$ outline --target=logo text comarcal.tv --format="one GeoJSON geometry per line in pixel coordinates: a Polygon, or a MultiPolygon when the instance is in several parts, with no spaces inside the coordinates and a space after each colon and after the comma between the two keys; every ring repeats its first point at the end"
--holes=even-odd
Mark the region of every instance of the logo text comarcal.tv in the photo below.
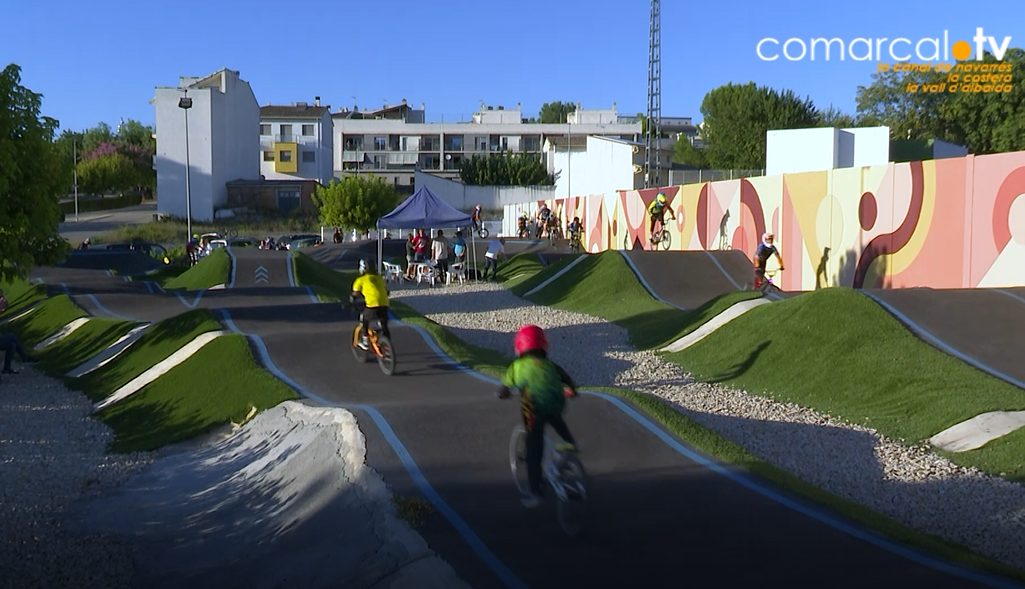
{"type": "Polygon", "coordinates": [[[978,27],[971,43],[961,40],[950,43],[949,31],[944,30],[942,37],[928,37],[913,41],[907,38],[871,38],[859,37],[847,42],[839,38],[813,38],[809,39],[791,38],[784,41],[769,37],[760,40],[756,47],[756,53],[763,61],[774,61],[782,57],[790,61],[817,60],[825,61],[850,59],[856,61],[890,61],[897,62],[914,60],[924,62],[959,60],[983,60],[984,51],[988,48],[997,60],[1002,60],[1011,41],[1011,36],[1004,36],[999,46],[994,36],[987,36],[982,27],[978,27]]]}

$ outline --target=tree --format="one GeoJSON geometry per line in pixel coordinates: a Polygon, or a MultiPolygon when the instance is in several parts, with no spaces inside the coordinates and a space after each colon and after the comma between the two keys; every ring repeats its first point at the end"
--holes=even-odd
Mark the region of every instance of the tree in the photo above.
{"type": "Polygon", "coordinates": [[[492,153],[485,157],[476,155],[469,159],[463,159],[460,168],[460,179],[468,185],[505,186],[527,186],[554,185],[554,178],[548,174],[547,170],[539,158],[525,154],[498,154],[492,153]]]}
{"type": "Polygon", "coordinates": [[[74,184],[74,171],[76,163],[76,150],[77,152],[77,160],[81,161],[84,155],[83,148],[83,134],[65,129],[56,140],[55,145],[60,162],[60,172],[63,184],[62,194],[67,194],[72,191],[74,184]]]}
{"type": "Polygon", "coordinates": [[[109,125],[101,121],[97,126],[85,131],[82,138],[82,144],[79,145],[79,149],[87,153],[93,152],[103,143],[113,143],[115,139],[114,135],[109,125]]]}
{"type": "Polygon", "coordinates": [[[849,128],[854,127],[857,123],[855,117],[844,112],[832,105],[825,110],[821,110],[816,112],[817,122],[817,126],[822,127],[849,128]]]}
{"type": "Polygon", "coordinates": [[[571,102],[566,102],[557,101],[549,103],[544,103],[540,110],[539,117],[541,123],[552,124],[566,124],[568,115],[576,110],[576,105],[571,102]]]}
{"type": "MultiPolygon", "coordinates": [[[[132,161],[124,155],[116,151],[95,154],[78,165],[79,185],[87,193],[103,195],[109,191],[122,192],[137,185],[138,174],[132,161]]],[[[115,148],[110,144],[102,144],[109,147],[115,148]]]]}
{"type": "Polygon", "coordinates": [[[42,95],[21,86],[20,67],[11,63],[0,74],[0,161],[5,162],[0,168],[0,280],[8,281],[15,278],[25,278],[33,265],[53,265],[65,257],[71,246],[59,235],[58,228],[62,217],[58,202],[62,194],[61,163],[54,143],[58,122],[50,117],[40,116],[42,95]]]}
{"type": "MultiPolygon", "coordinates": [[[[938,138],[967,146],[972,154],[987,154],[1025,150],[1025,91],[1018,80],[1012,79],[1010,92],[988,93],[971,93],[959,92],[950,94],[939,104],[939,116],[946,124],[946,135],[938,138]]],[[[1012,68],[1007,74],[1014,75],[1025,70],[1025,50],[1011,47],[1005,55],[1003,62],[1012,68]]],[[[983,63],[997,63],[995,57],[987,52],[984,56],[983,63]]]]}
{"type": "Polygon", "coordinates": [[[135,146],[155,152],[156,142],[153,136],[153,131],[152,127],[142,125],[142,123],[133,119],[128,119],[121,127],[117,136],[117,140],[122,143],[135,146]]]}
{"type": "Polygon", "coordinates": [[[704,151],[695,147],[686,135],[680,134],[674,146],[674,153],[673,162],[700,169],[704,169],[708,167],[707,158],[704,151]]]}
{"type": "Polygon", "coordinates": [[[727,84],[712,90],[704,98],[701,108],[703,119],[702,138],[706,145],[705,152],[710,167],[721,169],[764,169],[766,154],[766,132],[773,129],[789,129],[814,127],[816,123],[816,109],[810,99],[801,100],[790,90],[779,92],[767,87],[758,87],[752,82],[744,85],[727,84]]]}
{"type": "Polygon", "coordinates": [[[359,176],[349,176],[341,181],[333,180],[330,185],[319,187],[311,197],[320,210],[320,217],[325,225],[354,229],[361,232],[368,231],[376,226],[377,219],[394,209],[398,202],[398,197],[393,186],[380,177],[371,174],[367,177],[359,176]]]}
{"type": "Polygon", "coordinates": [[[857,111],[860,124],[873,126],[888,125],[892,139],[925,139],[948,136],[946,122],[939,118],[939,106],[948,96],[942,93],[908,92],[908,84],[916,84],[921,87],[941,83],[945,80],[947,74],[931,71],[926,72],[918,71],[898,72],[892,71],[872,73],[873,83],[867,87],[859,86],[857,90],[857,111]]]}

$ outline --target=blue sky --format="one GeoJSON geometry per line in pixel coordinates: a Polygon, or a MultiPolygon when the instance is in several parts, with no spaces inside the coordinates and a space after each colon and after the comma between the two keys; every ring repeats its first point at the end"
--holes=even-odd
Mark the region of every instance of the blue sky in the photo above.
{"type": "MultiPolygon", "coordinates": [[[[206,75],[223,67],[236,68],[251,85],[260,104],[311,101],[318,95],[333,108],[348,106],[375,107],[405,99],[415,106],[426,102],[428,120],[466,120],[483,100],[492,105],[523,106],[524,116],[534,115],[544,101],[565,100],[580,102],[586,108],[608,108],[616,101],[620,113],[632,114],[646,110],[649,3],[644,0],[521,0],[516,4],[453,0],[440,3],[394,0],[376,6],[367,2],[304,2],[212,0],[208,3],[155,0],[92,0],[88,2],[15,2],[3,10],[7,26],[0,41],[0,67],[17,62],[22,68],[22,84],[44,95],[43,113],[59,119],[63,129],[82,130],[104,120],[114,127],[121,116],[152,124],[155,112],[149,102],[155,86],[177,85],[179,75],[206,75]]],[[[910,38],[936,37],[972,41],[977,26],[1000,42],[1009,35],[1011,47],[1025,47],[1025,2],[1007,2],[969,5],[951,0],[862,0],[856,3],[802,0],[769,2],[748,0],[725,3],[662,1],[662,116],[691,116],[700,121],[700,104],[707,91],[731,81],[791,89],[822,107],[832,104],[853,113],[857,86],[870,84],[876,62],[787,60],[762,61],[755,51],[760,39],[839,37],[848,43],[858,37],[910,38]]]]}

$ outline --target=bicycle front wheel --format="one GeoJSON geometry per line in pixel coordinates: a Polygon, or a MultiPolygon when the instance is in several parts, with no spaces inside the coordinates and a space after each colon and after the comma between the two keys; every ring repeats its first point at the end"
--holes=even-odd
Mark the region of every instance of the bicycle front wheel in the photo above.
{"type": "Polygon", "coordinates": [[[529,481],[527,473],[526,458],[526,429],[522,426],[517,426],[513,431],[510,439],[509,452],[509,462],[514,482],[521,495],[525,495],[529,493],[529,481]]]}
{"type": "Polygon", "coordinates": [[[567,535],[574,538],[579,536],[586,527],[589,496],[589,484],[587,475],[581,462],[578,457],[572,454],[564,454],[559,465],[559,484],[562,488],[557,505],[557,515],[560,526],[567,535]]]}
{"type": "Polygon", "coordinates": [[[387,336],[379,335],[377,339],[377,346],[379,350],[378,361],[380,368],[384,374],[390,376],[394,374],[396,361],[391,341],[387,336]]]}
{"type": "Polygon", "coordinates": [[[667,230],[663,230],[661,237],[661,245],[664,251],[669,251],[671,244],[671,235],[667,230]]]}

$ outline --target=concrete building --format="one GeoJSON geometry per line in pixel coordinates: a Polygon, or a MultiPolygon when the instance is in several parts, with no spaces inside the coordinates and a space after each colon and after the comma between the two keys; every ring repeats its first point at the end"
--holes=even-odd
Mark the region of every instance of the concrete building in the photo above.
{"type": "Polygon", "coordinates": [[[248,83],[240,78],[237,70],[223,69],[205,77],[181,77],[177,87],[156,87],[154,98],[149,102],[155,106],[156,150],[155,163],[157,174],[158,214],[184,218],[186,214],[186,139],[190,164],[191,214],[195,221],[212,221],[217,209],[227,206],[227,183],[236,180],[258,180],[260,176],[259,129],[260,113],[258,103],[248,83]],[[185,131],[186,111],[178,107],[179,99],[187,95],[192,101],[192,106],[188,111],[188,137],[185,131]]]}
{"type": "Polygon", "coordinates": [[[519,104],[513,109],[482,105],[469,122],[453,123],[425,123],[425,104],[413,109],[404,99],[401,104],[374,110],[345,109],[332,113],[335,151],[334,174],[338,177],[354,174],[373,173],[398,186],[414,185],[417,170],[456,180],[461,160],[475,156],[503,152],[535,154],[541,158],[546,140],[552,137],[599,135],[633,140],[641,136],[640,122],[621,122],[614,106],[609,110],[579,110],[568,116],[567,123],[553,124],[527,123],[519,104]]]}
{"type": "Polygon", "coordinates": [[[314,104],[299,102],[288,105],[267,105],[260,108],[260,172],[267,180],[315,180],[327,186],[334,177],[334,141],[332,120],[329,106],[320,106],[320,98],[316,96],[314,104]]]}
{"type": "Polygon", "coordinates": [[[838,168],[882,165],[889,162],[890,139],[888,126],[843,129],[835,128],[818,128],[783,130],[771,130],[767,132],[767,143],[765,175],[770,176],[817,171],[824,171],[838,168]]]}
{"type": "MultiPolygon", "coordinates": [[[[549,174],[555,175],[555,190],[552,198],[610,193],[620,190],[636,190],[644,187],[645,146],[644,141],[594,135],[574,136],[552,136],[545,140],[544,155],[549,174]]],[[[666,186],[669,180],[669,163],[673,155],[672,143],[663,143],[661,158],[664,163],[656,186],[666,186]]]]}

